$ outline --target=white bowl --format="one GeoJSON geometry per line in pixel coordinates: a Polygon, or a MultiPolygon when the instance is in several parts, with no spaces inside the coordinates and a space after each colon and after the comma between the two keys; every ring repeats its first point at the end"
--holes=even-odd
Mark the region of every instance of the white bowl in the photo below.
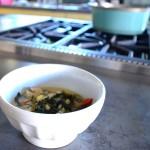
{"type": "Polygon", "coordinates": [[[75,67],[66,65],[52,64],[39,64],[33,65],[17,69],[9,73],[2,78],[0,82],[0,94],[1,98],[0,102],[0,106],[3,111],[12,125],[17,129],[21,131],[26,139],[31,143],[37,146],[45,148],[56,148],[64,146],[72,142],[77,136],[79,134],[88,128],[90,124],[94,121],[99,114],[103,105],[105,98],[105,88],[101,80],[92,74],[82,69],[75,67]],[[11,103],[16,95],[17,92],[21,91],[21,89],[25,87],[38,86],[44,86],[42,85],[49,86],[63,87],[74,91],[80,94],[85,97],[89,97],[94,99],[94,103],[90,106],[81,110],[73,112],[61,114],[43,114],[32,112],[27,111],[14,106],[11,103]]]}

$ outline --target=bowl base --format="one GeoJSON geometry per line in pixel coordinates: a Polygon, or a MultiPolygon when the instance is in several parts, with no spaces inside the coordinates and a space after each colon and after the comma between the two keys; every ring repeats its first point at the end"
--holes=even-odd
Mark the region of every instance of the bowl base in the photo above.
{"type": "Polygon", "coordinates": [[[65,146],[69,144],[74,141],[77,136],[77,135],[72,136],[63,138],[62,140],[58,139],[60,140],[54,139],[47,140],[45,139],[46,140],[36,138],[34,137],[30,137],[23,133],[23,135],[28,142],[36,146],[44,148],[57,148],[65,146]]]}

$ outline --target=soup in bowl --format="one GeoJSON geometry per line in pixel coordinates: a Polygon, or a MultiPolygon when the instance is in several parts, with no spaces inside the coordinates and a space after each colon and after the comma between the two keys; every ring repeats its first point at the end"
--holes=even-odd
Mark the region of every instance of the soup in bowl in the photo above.
{"type": "Polygon", "coordinates": [[[105,87],[101,80],[94,75],[89,72],[79,68],[73,66],[57,64],[39,64],[35,65],[32,65],[20,68],[10,72],[3,77],[0,82],[0,106],[2,110],[12,125],[17,129],[22,132],[23,136],[31,143],[37,146],[45,148],[56,148],[61,147],[67,145],[73,141],[78,135],[87,129],[92,122],[96,119],[100,112],[104,103],[105,97],[106,92],[105,87]],[[43,87],[51,87],[58,90],[52,93],[37,95],[33,98],[33,94],[30,102],[35,101],[33,108],[40,107],[39,111],[33,111],[34,109],[24,109],[14,103],[19,92],[21,94],[24,89],[34,92],[35,89],[39,88],[43,90],[43,87]],[[62,92],[66,93],[65,89],[69,90],[69,94],[73,95],[75,92],[84,101],[80,101],[89,104],[83,107],[74,108],[75,99],[78,98],[73,99],[66,97],[62,100],[58,100],[54,94],[58,95],[62,92]],[[52,101],[60,102],[64,108],[59,110],[59,102],[53,105],[52,101]],[[51,109],[56,107],[58,109],[55,113],[51,113],[51,109]],[[69,109],[66,105],[70,104],[69,109]],[[43,103],[40,106],[35,104],[39,104],[43,103]],[[46,112],[42,110],[44,108],[46,112]]]}

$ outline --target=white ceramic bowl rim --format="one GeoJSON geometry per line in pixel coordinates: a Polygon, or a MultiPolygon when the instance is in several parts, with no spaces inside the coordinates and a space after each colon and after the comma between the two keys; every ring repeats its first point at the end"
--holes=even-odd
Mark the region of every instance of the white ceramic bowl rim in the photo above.
{"type": "MultiPolygon", "coordinates": [[[[22,109],[10,103],[5,99],[1,96],[2,94],[0,93],[0,97],[1,97],[0,101],[1,100],[6,104],[13,108],[13,109],[17,109],[17,110],[22,112],[25,113],[29,113],[35,115],[48,116],[55,117],[56,115],[58,116],[67,115],[71,115],[73,113],[79,113],[80,111],[84,111],[91,108],[92,107],[97,104],[98,101],[104,99],[104,98],[106,94],[106,90],[104,85],[102,81],[97,77],[93,74],[85,70],[71,65],[59,64],[33,64],[35,65],[30,65],[19,68],[12,71],[8,73],[4,76],[2,77],[0,82],[4,82],[2,81],[5,80],[6,77],[11,75],[12,73],[18,71],[16,70],[20,70],[24,68],[35,66],[45,65],[49,65],[64,66],[74,68],[80,70],[80,71],[90,75],[92,77],[100,83],[102,87],[102,93],[98,99],[99,100],[97,100],[91,105],[83,109],[72,112],[65,113],[59,114],[50,114],[40,113],[32,112],[25,110],[22,109]]],[[[0,83],[0,89],[2,88],[0,83]]]]}

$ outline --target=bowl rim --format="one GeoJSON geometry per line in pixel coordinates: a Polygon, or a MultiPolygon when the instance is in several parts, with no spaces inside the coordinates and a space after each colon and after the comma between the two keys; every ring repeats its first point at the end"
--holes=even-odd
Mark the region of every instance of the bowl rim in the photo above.
{"type": "Polygon", "coordinates": [[[101,87],[102,92],[99,98],[91,105],[87,107],[76,111],[65,113],[48,114],[42,113],[33,112],[19,108],[20,107],[15,106],[6,100],[7,99],[2,98],[2,97],[0,92],[0,101],[2,101],[7,105],[15,110],[15,109],[26,114],[36,115],[43,116],[49,116],[53,117],[58,116],[70,115],[76,113],[81,113],[79,112],[84,111],[93,107],[97,104],[100,99],[102,102],[102,107],[103,105],[105,100],[106,92],[106,88],[104,84],[97,76],[86,70],[72,65],[60,64],[51,64],[46,63],[44,64],[36,64],[24,66],[13,70],[9,72],[2,77],[0,81],[0,89],[1,87],[1,81],[2,83],[4,79],[8,76],[14,72],[16,72],[18,70],[22,70],[22,69],[34,66],[51,65],[63,66],[71,68],[74,68],[79,70],[85,73],[90,75],[92,78],[98,81],[102,88],[101,87]]]}

